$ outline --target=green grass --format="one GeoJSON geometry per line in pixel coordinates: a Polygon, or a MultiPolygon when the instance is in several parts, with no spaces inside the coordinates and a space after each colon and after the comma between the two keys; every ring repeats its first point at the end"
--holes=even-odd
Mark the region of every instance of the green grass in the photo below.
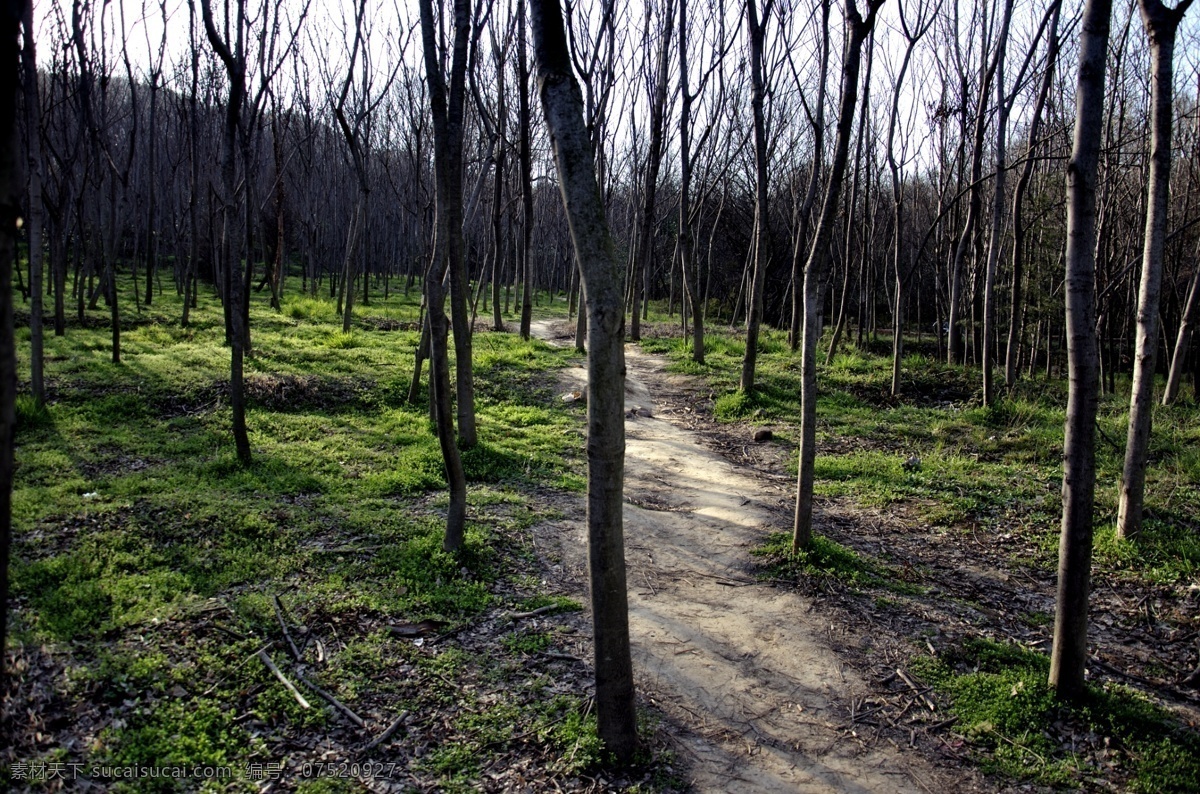
{"type": "MultiPolygon", "coordinates": [[[[962,553],[943,556],[932,544],[958,544],[961,537],[982,538],[987,566],[1006,570],[1035,567],[1034,582],[1053,575],[1056,566],[1061,506],[1063,429],[1067,394],[1065,382],[1022,378],[994,407],[981,406],[978,369],[947,365],[917,351],[904,357],[900,395],[891,395],[891,359],[880,347],[859,349],[847,343],[827,366],[818,355],[816,494],[893,517],[912,535],[901,546],[919,546],[943,562],[963,560],[962,553]],[[1006,545],[986,543],[999,535],[1006,545]]],[[[1092,687],[1083,705],[1069,709],[1057,704],[1047,686],[1046,658],[1023,649],[975,640],[941,660],[917,660],[922,673],[952,704],[958,727],[974,744],[986,770],[1051,786],[1077,786],[1100,778],[1137,792],[1200,790],[1200,739],[1143,695],[1119,686],[1092,687]]],[[[1147,481],[1145,530],[1134,540],[1117,542],[1113,532],[1127,418],[1128,394],[1126,390],[1100,396],[1096,450],[1097,477],[1094,576],[1121,593],[1165,588],[1182,598],[1200,571],[1200,487],[1200,416],[1195,405],[1156,406],[1147,481]]],[[[736,386],[745,341],[719,328],[707,336],[707,364],[693,364],[686,340],[656,337],[642,346],[671,358],[673,369],[705,377],[713,392],[716,419],[770,424],[784,446],[797,440],[800,408],[800,359],[786,350],[783,333],[768,329],[758,360],[755,394],[743,394],[736,386]]],[[[862,595],[861,604],[923,620],[931,605],[911,602],[926,592],[908,582],[925,572],[892,566],[883,550],[878,557],[817,535],[808,551],[792,554],[789,534],[771,534],[757,550],[767,578],[826,587],[835,581],[862,595]]],[[[1015,608],[1011,615],[1040,637],[1048,635],[1052,616],[1043,610],[1024,612],[1015,608]]],[[[795,475],[795,451],[789,448],[790,472],[795,475]]],[[[1187,633],[1186,614],[1177,629],[1187,633]]],[[[996,631],[1007,630],[1002,617],[996,631]]]]}
{"type": "Polygon", "coordinates": [[[855,588],[881,588],[895,593],[908,594],[920,592],[919,588],[903,581],[898,571],[891,566],[865,556],[850,548],[824,536],[814,535],[807,549],[792,552],[792,536],[787,533],[772,533],[763,543],[752,550],[752,554],[763,559],[763,569],[759,576],[766,579],[787,581],[832,579],[855,588]]]}
{"type": "MultiPolygon", "coordinates": [[[[497,591],[532,554],[526,529],[554,513],[534,495],[539,488],[583,489],[583,414],[555,400],[553,370],[578,360],[574,353],[477,328],[474,345],[479,445],[462,452],[469,489],[466,543],[456,555],[441,550],[447,498],[441,456],[425,402],[406,403],[417,341],[418,294],[355,307],[352,331],[343,334],[335,305],[319,298],[290,295],[278,313],[268,309],[265,292],[251,297],[252,356],[246,359],[249,432],[255,462],[242,467],[234,454],[226,389],[229,361],[220,306],[203,288],[189,328],[179,327],[180,303],[173,294],[156,296],[152,310],[123,306],[122,364],[111,364],[107,326],[70,324],[65,337],[46,337],[47,406],[19,399],[14,494],[13,641],[31,647],[44,646],[68,661],[66,707],[96,708],[107,724],[91,745],[73,750],[69,760],[95,764],[242,764],[267,752],[241,710],[293,736],[326,728],[337,716],[320,700],[304,711],[260,663],[246,664],[262,637],[281,638],[270,597],[282,593],[293,614],[338,627],[343,642],[322,679],[351,705],[380,691],[403,695],[403,683],[387,683],[397,654],[420,651],[369,629],[383,623],[435,619],[459,627],[488,611],[575,602],[539,593],[537,581],[497,591]],[[212,629],[214,604],[223,606],[218,622],[247,641],[212,629]]],[[[551,707],[523,701],[509,718],[564,754],[562,769],[579,769],[595,760],[572,709],[583,714],[582,702],[551,707]]],[[[474,742],[470,759],[451,747],[425,761],[431,775],[467,788],[496,748],[474,742]]],[[[414,653],[410,662],[431,675],[470,678],[494,663],[446,648],[435,654],[414,653]]],[[[495,654],[505,660],[546,647],[549,635],[516,635],[495,654]]],[[[159,781],[153,790],[179,791],[180,783],[159,781]]]]}
{"type": "Polygon", "coordinates": [[[1048,684],[1049,658],[1020,646],[973,638],[939,659],[918,657],[911,667],[949,701],[952,715],[959,718],[955,728],[973,743],[987,771],[1059,787],[1097,776],[1111,780],[1114,768],[1126,773],[1128,790],[1140,792],[1188,792],[1200,789],[1200,741],[1194,732],[1183,730],[1172,715],[1134,690],[1115,685],[1089,686],[1080,702],[1069,706],[1058,702],[1048,684]]]}
{"type": "MultiPolygon", "coordinates": [[[[1015,533],[1043,551],[1034,563],[1053,568],[1061,506],[1062,442],[1066,400],[1065,382],[1023,379],[992,408],[981,407],[978,369],[948,365],[916,351],[903,359],[900,396],[890,395],[891,357],[844,343],[830,365],[825,365],[823,348],[818,357],[816,494],[846,499],[869,509],[900,507],[932,527],[1015,533]],[[922,462],[915,470],[902,465],[912,455],[922,462]]],[[[1102,564],[1161,583],[1189,581],[1200,567],[1195,518],[1200,512],[1200,416],[1196,407],[1182,402],[1169,408],[1155,406],[1154,433],[1146,486],[1147,532],[1125,548],[1099,536],[1096,559],[1102,564]]],[[[714,415],[720,420],[770,423],[784,442],[797,439],[800,408],[800,357],[788,351],[784,332],[765,329],[757,364],[756,391],[749,396],[736,388],[745,339],[722,329],[708,329],[705,366],[691,362],[688,339],[654,338],[641,342],[645,349],[671,357],[673,369],[703,376],[715,391],[714,415]]],[[[1128,408],[1127,392],[1102,395],[1099,406],[1097,450],[1097,520],[1114,519],[1128,408]]]]}

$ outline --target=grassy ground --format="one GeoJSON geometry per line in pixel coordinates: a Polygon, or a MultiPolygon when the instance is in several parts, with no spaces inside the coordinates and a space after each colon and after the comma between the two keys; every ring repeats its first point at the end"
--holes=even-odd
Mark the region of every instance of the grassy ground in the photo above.
{"type": "MultiPolygon", "coordinates": [[[[1011,528],[1016,517],[1047,553],[1056,550],[1066,389],[1062,381],[1025,380],[995,409],[980,406],[978,370],[949,366],[922,354],[910,354],[903,362],[902,395],[890,396],[890,356],[845,345],[829,366],[819,365],[817,491],[826,497],[849,496],[860,505],[874,507],[904,502],[930,525],[952,527],[970,524],[982,529],[1011,528]],[[903,462],[915,454],[922,464],[912,471],[903,462]]],[[[1137,544],[1121,549],[1112,540],[1128,405],[1128,394],[1101,397],[1097,451],[1098,548],[1102,563],[1168,582],[1200,572],[1200,487],[1200,415],[1191,403],[1155,407],[1153,444],[1147,482],[1147,531],[1137,544]]],[[[720,419],[782,425],[783,438],[795,441],[791,418],[799,415],[800,356],[789,353],[784,334],[768,331],[762,344],[757,379],[760,386],[753,398],[735,390],[745,343],[736,336],[722,333],[707,340],[707,364],[701,367],[688,360],[685,341],[661,337],[642,343],[645,348],[674,356],[677,370],[705,375],[720,391],[713,413],[720,419]]]]}
{"type": "Polygon", "coordinates": [[[552,394],[553,370],[572,361],[572,353],[477,327],[474,346],[479,445],[463,454],[469,482],[468,532],[461,555],[441,552],[445,505],[441,458],[424,403],[406,403],[417,339],[417,293],[355,307],[354,329],[343,334],[333,304],[292,294],[276,314],[255,294],[251,311],[253,356],[247,360],[248,422],[255,463],[241,468],[234,457],[227,400],[228,359],[219,304],[206,289],[187,329],[179,327],[180,303],[173,294],[157,296],[151,309],[124,306],[123,363],[112,365],[103,311],[45,343],[49,406],[19,405],[14,502],[13,621],[8,663],[18,672],[5,717],[15,741],[0,755],[2,787],[52,790],[54,774],[106,773],[105,767],[231,767],[231,778],[108,782],[115,791],[255,790],[255,776],[279,776],[285,788],[312,791],[360,790],[359,778],[384,777],[398,787],[497,788],[514,774],[548,787],[569,786],[601,761],[583,664],[543,656],[576,629],[569,620],[578,605],[543,591],[527,529],[554,514],[554,495],[582,490],[582,409],[564,405],[552,394]],[[304,709],[256,655],[262,649],[312,704],[304,709]],[[358,714],[366,723],[360,728],[297,679],[301,675],[358,714]],[[506,614],[556,604],[560,613],[514,622],[506,614]],[[398,730],[376,749],[369,742],[395,721],[398,730]],[[303,664],[290,659],[292,642],[302,649],[303,664]]]}
{"type": "MultiPolygon", "coordinates": [[[[879,683],[878,700],[857,729],[904,730],[905,738],[941,758],[959,758],[961,746],[988,772],[1042,784],[1159,791],[1192,791],[1200,788],[1200,702],[1182,681],[1197,665],[1195,643],[1200,623],[1195,607],[1200,577],[1200,414],[1190,402],[1155,410],[1144,532],[1135,542],[1116,542],[1113,529],[1127,415],[1127,394],[1105,395],[1100,400],[1097,451],[1097,531],[1093,577],[1091,690],[1085,703],[1072,709],[1056,705],[1046,685],[1060,510],[1062,435],[1066,394],[1064,382],[1023,379],[996,408],[981,407],[978,370],[947,366],[921,351],[905,357],[900,397],[890,395],[890,343],[859,348],[846,344],[829,365],[819,364],[817,491],[821,508],[816,545],[798,557],[790,555],[790,536],[777,533],[759,551],[767,577],[792,583],[824,598],[825,606],[868,635],[900,636],[903,648],[868,643],[846,649],[879,683]],[[941,703],[934,715],[895,672],[896,654],[941,703]]],[[[765,333],[758,362],[758,390],[752,397],[735,390],[745,342],[722,328],[707,338],[706,365],[691,363],[688,343],[669,334],[651,334],[642,347],[674,358],[676,370],[705,377],[713,387],[712,411],[717,420],[770,426],[785,452],[788,470],[794,475],[801,362],[778,331],[765,333]]]]}

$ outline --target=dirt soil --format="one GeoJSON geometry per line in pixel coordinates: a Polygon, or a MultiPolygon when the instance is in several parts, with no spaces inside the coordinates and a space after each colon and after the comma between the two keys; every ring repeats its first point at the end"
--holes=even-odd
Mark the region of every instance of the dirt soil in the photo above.
{"type": "MultiPolygon", "coordinates": [[[[666,372],[666,360],[627,345],[625,526],[633,658],[639,696],[662,713],[694,790],[730,792],[892,792],[975,791],[994,788],[973,771],[933,763],[886,735],[863,736],[854,728],[854,713],[873,689],[834,649],[866,646],[871,642],[815,607],[812,597],[757,581],[750,551],[771,532],[787,529],[794,487],[787,478],[758,465],[772,456],[768,446],[709,435],[694,406],[705,388],[697,379],[666,372]]],[[[583,502],[578,499],[563,521],[539,528],[538,545],[560,585],[584,597],[587,579],[583,502]]],[[[561,344],[566,328],[544,321],[533,326],[534,335],[561,344]]],[[[563,391],[584,390],[587,372],[577,367],[563,372],[563,391]]]]}

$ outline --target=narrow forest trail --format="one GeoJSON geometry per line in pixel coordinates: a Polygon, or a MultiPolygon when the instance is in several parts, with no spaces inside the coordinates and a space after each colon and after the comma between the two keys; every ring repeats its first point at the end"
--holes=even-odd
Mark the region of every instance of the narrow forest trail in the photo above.
{"type": "MultiPolygon", "coordinates": [[[[869,747],[839,727],[848,723],[852,699],[866,694],[865,683],[822,641],[831,627],[805,596],[753,581],[751,550],[772,530],[785,529],[779,508],[791,497],[787,480],[734,464],[706,446],[702,435],[689,427],[684,401],[671,398],[699,388],[697,380],[666,372],[666,361],[627,345],[625,524],[632,643],[638,691],[665,714],[673,730],[681,762],[696,791],[737,792],[924,792],[974,789],[964,780],[953,780],[918,756],[882,742],[869,747]]],[[[586,536],[581,498],[563,521],[539,528],[537,542],[561,585],[577,592],[586,587],[586,536]]],[[[582,388],[587,376],[582,368],[565,370],[563,388],[582,388]]],[[[555,325],[545,321],[534,325],[534,335],[555,342],[555,325]]]]}

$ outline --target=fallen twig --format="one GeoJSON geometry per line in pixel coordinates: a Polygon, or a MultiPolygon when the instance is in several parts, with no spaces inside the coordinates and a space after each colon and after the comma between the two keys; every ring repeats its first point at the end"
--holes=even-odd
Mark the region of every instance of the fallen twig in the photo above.
{"type": "Polygon", "coordinates": [[[948,727],[957,722],[958,718],[959,717],[951,717],[932,724],[926,727],[926,730],[930,732],[935,732],[943,728],[948,727]]]}
{"type": "Polygon", "coordinates": [[[927,707],[932,712],[936,712],[936,707],[930,699],[924,694],[928,689],[923,690],[907,675],[903,669],[897,667],[896,672],[902,679],[913,691],[916,695],[927,707]]]}
{"type": "Polygon", "coordinates": [[[583,660],[575,656],[566,653],[551,651],[542,651],[537,654],[550,659],[568,661],[583,664],[583,660]]]}
{"type": "Polygon", "coordinates": [[[305,709],[311,708],[310,704],[296,688],[284,675],[267,654],[265,651],[261,650],[256,654],[273,674],[280,680],[301,706],[305,709]]]}
{"type": "Polygon", "coordinates": [[[304,685],[324,699],[342,713],[353,722],[361,728],[366,729],[365,721],[352,710],[335,697],[329,693],[317,686],[304,676],[298,669],[294,671],[296,676],[304,685]]]}
{"type": "Polygon", "coordinates": [[[513,621],[531,618],[550,613],[565,608],[560,604],[555,603],[525,612],[514,613],[510,612],[506,616],[507,619],[513,621]]]}
{"type": "Polygon", "coordinates": [[[399,716],[377,737],[373,740],[363,749],[363,753],[369,752],[390,738],[400,726],[408,714],[408,710],[401,712],[399,716]]]}
{"type": "Polygon", "coordinates": [[[259,653],[267,650],[273,646],[274,641],[269,641],[257,651],[252,653],[232,668],[229,672],[222,676],[210,687],[201,696],[206,697],[212,694],[220,684],[227,680],[232,674],[243,667],[259,653]]]}
{"type": "Polygon", "coordinates": [[[293,640],[286,623],[281,602],[278,595],[273,595],[273,605],[276,616],[288,645],[296,661],[301,661],[302,655],[299,649],[293,640]]]}
{"type": "Polygon", "coordinates": [[[250,638],[247,635],[240,633],[219,623],[213,622],[212,624],[214,628],[239,640],[245,640],[250,638]]]}

